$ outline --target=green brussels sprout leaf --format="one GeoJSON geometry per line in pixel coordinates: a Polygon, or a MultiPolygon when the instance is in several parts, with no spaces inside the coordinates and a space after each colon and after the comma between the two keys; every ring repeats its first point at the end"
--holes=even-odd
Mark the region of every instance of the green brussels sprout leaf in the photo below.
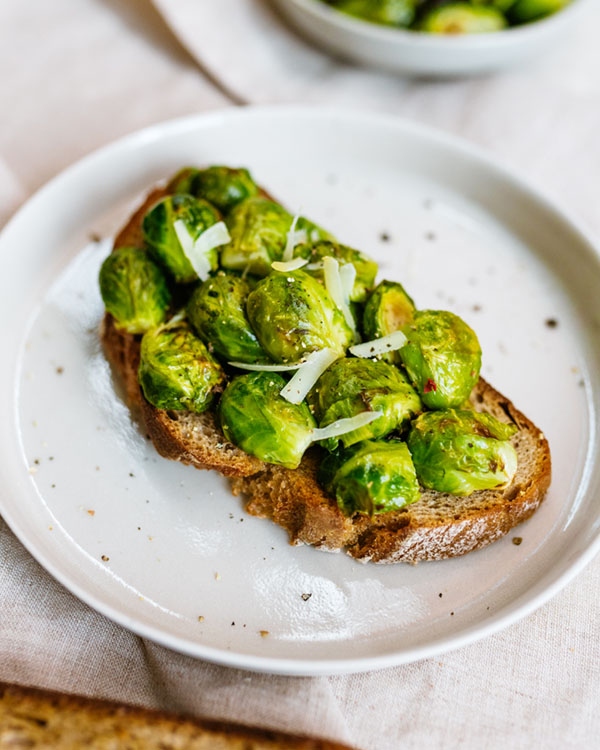
{"type": "Polygon", "coordinates": [[[481,364],[481,351],[477,337],[473,331],[461,318],[447,311],[424,310],[415,312],[412,321],[402,329],[407,338],[407,343],[399,350],[399,354],[410,380],[428,409],[441,409],[460,406],[468,397],[479,376],[481,364]]]}
{"type": "Polygon", "coordinates": [[[246,312],[246,300],[251,288],[249,281],[229,272],[221,272],[196,287],[188,303],[187,310],[188,319],[198,335],[218,355],[228,361],[233,361],[252,363],[269,361],[250,326],[246,312]]]}
{"type": "Polygon", "coordinates": [[[210,354],[201,340],[196,337],[186,321],[177,316],[172,321],[145,334],[142,340],[138,378],[145,396],[150,403],[159,409],[186,410],[198,413],[205,411],[212,403],[218,390],[224,385],[225,377],[220,366],[210,354]]]}
{"type": "Polygon", "coordinates": [[[405,443],[398,440],[366,440],[330,454],[321,462],[317,477],[319,483],[336,498],[339,507],[348,516],[358,513],[374,515],[398,510],[418,500],[420,496],[419,486],[410,453],[405,443]]]}
{"type": "MultiPolygon", "coordinates": [[[[402,328],[411,321],[415,312],[415,306],[413,300],[406,292],[400,283],[385,280],[380,282],[368,298],[364,308],[363,317],[363,328],[366,339],[375,339],[386,336],[402,328]]],[[[399,362],[399,356],[395,351],[381,356],[388,362],[399,362]]]]}
{"type": "Polygon", "coordinates": [[[328,348],[342,355],[354,338],[353,331],[345,321],[342,313],[319,282],[302,270],[286,273],[274,272],[260,281],[249,295],[247,301],[247,311],[251,326],[264,350],[277,363],[297,362],[307,353],[321,349],[328,348]]]}
{"type": "Polygon", "coordinates": [[[510,483],[517,469],[517,455],[509,439],[518,430],[515,426],[501,422],[490,415],[471,411],[451,409],[424,413],[413,422],[408,439],[408,443],[420,482],[425,487],[459,496],[468,495],[475,491],[501,487],[510,483]]]}
{"type": "MultiPolygon", "coordinates": [[[[381,412],[381,416],[369,424],[344,435],[340,438],[345,448],[364,439],[384,437],[393,431],[401,429],[404,424],[422,411],[421,400],[404,375],[395,367],[385,362],[367,359],[345,358],[336,361],[325,371],[309,394],[308,401],[320,427],[328,425],[340,419],[351,417],[367,410],[381,412]]],[[[338,445],[338,438],[331,438],[323,443],[330,451],[338,445]]]]}
{"type": "MultiPolygon", "coordinates": [[[[192,245],[198,241],[203,233],[221,220],[217,210],[207,202],[184,194],[177,194],[162,199],[147,212],[142,223],[144,238],[154,255],[169,271],[177,283],[188,283],[198,279],[198,274],[184,250],[180,237],[182,233],[178,229],[181,222],[188,234],[192,245]]],[[[214,247],[205,254],[209,269],[216,270],[218,266],[218,249],[214,247]]]]}
{"type": "Polygon", "coordinates": [[[121,247],[108,256],[102,265],[99,276],[100,291],[107,311],[112,315],[118,328],[132,334],[141,334],[161,324],[165,319],[171,296],[166,280],[161,270],[143,249],[131,247],[121,247]]]}
{"type": "Polygon", "coordinates": [[[279,394],[287,383],[281,375],[271,372],[250,372],[233,379],[226,388],[219,405],[221,427],[226,438],[246,452],[266,462],[277,464],[293,469],[298,467],[304,453],[312,441],[312,434],[315,423],[306,403],[292,404],[279,394]]]}

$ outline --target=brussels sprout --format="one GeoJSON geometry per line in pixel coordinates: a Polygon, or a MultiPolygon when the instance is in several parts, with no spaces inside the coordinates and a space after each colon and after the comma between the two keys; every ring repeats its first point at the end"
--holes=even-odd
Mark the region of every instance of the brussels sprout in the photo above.
{"type": "Polygon", "coordinates": [[[426,406],[431,409],[441,409],[460,406],[468,397],[479,376],[481,364],[481,351],[478,340],[473,330],[459,317],[447,311],[424,310],[415,312],[411,322],[401,328],[407,337],[407,342],[399,351],[400,357],[411,381],[426,406]]]}
{"type": "Polygon", "coordinates": [[[413,422],[409,436],[408,443],[420,482],[425,487],[459,496],[467,495],[477,490],[496,488],[510,483],[517,469],[517,455],[509,439],[518,429],[512,425],[502,423],[489,414],[450,409],[442,411],[424,413],[413,422]]]}
{"type": "Polygon", "coordinates": [[[515,0],[471,0],[471,4],[475,6],[487,6],[492,7],[504,13],[515,3],[515,0]]]}
{"type": "MultiPolygon", "coordinates": [[[[356,274],[352,291],[350,295],[350,302],[364,302],[368,292],[373,287],[378,268],[377,263],[361,252],[348,246],[342,245],[336,242],[323,240],[312,244],[308,243],[300,245],[295,248],[294,255],[308,260],[310,264],[319,263],[327,256],[335,258],[341,266],[350,263],[355,267],[356,274]]],[[[323,279],[324,275],[322,269],[308,269],[304,266],[304,270],[319,279],[323,279]]]]}
{"type": "MultiPolygon", "coordinates": [[[[150,209],[143,219],[142,227],[145,240],[158,260],[170,271],[176,282],[185,283],[197,280],[198,276],[182,248],[174,227],[175,220],[182,220],[194,242],[207,229],[219,221],[220,216],[217,210],[207,202],[184,194],[177,194],[162,199],[150,209]]],[[[218,251],[215,247],[207,254],[212,270],[218,268],[218,251]]]]}
{"type": "Polygon", "coordinates": [[[507,14],[510,21],[515,24],[528,22],[537,20],[561,10],[569,4],[570,0],[517,0],[511,6],[507,14]]]}
{"type": "MultiPolygon", "coordinates": [[[[400,283],[384,280],[377,286],[368,299],[363,312],[363,326],[365,338],[369,340],[379,338],[390,334],[400,329],[412,320],[415,310],[415,306],[412,299],[406,292],[400,283]]],[[[400,356],[395,352],[382,355],[382,359],[391,362],[397,362],[400,356]]]]}
{"type": "Polygon", "coordinates": [[[468,34],[498,31],[504,29],[507,25],[506,17],[496,8],[483,5],[473,6],[465,2],[455,2],[435,8],[425,14],[417,26],[419,30],[430,33],[443,34],[468,34]]]}
{"type": "Polygon", "coordinates": [[[263,348],[274,361],[283,363],[297,362],[304,354],[327,347],[342,354],[353,341],[353,332],[345,321],[342,313],[334,304],[323,285],[302,270],[284,273],[274,272],[259,282],[247,298],[247,311],[251,326],[263,348]]]}
{"type": "Polygon", "coordinates": [[[421,400],[405,377],[397,368],[382,361],[353,358],[344,358],[336,361],[322,374],[309,396],[309,402],[321,428],[339,419],[353,416],[367,410],[382,412],[382,416],[365,426],[343,435],[339,438],[331,438],[323,443],[329,450],[333,450],[340,439],[345,447],[369,438],[380,438],[401,427],[405,421],[409,420],[422,410],[421,400]]]}
{"type": "Polygon", "coordinates": [[[344,13],[375,23],[394,26],[408,26],[413,21],[415,14],[416,0],[330,0],[329,3],[344,13]]]}
{"type": "Polygon", "coordinates": [[[406,444],[398,440],[367,440],[328,455],[321,464],[317,476],[318,482],[335,497],[339,507],[347,516],[358,512],[372,515],[395,511],[418,500],[420,496],[419,487],[412,459],[406,444]]]}
{"type": "Polygon", "coordinates": [[[198,413],[205,411],[211,404],[219,388],[224,384],[225,376],[219,365],[207,350],[204,344],[194,334],[186,321],[175,319],[169,323],[146,333],[142,340],[138,378],[146,398],[151,404],[160,409],[187,410],[198,413]]]}
{"type": "MultiPolygon", "coordinates": [[[[225,268],[247,272],[260,276],[265,276],[271,272],[271,265],[273,261],[281,260],[287,241],[287,235],[291,228],[293,218],[281,205],[262,197],[254,197],[246,200],[235,207],[228,216],[227,220],[231,241],[224,247],[221,258],[221,263],[225,268]]],[[[330,237],[324,230],[303,217],[299,217],[295,230],[305,230],[317,239],[330,237]]]]}
{"type": "Polygon", "coordinates": [[[186,168],[177,173],[169,185],[169,191],[175,193],[186,193],[205,200],[215,206],[223,213],[227,213],[236,205],[246,199],[258,195],[258,188],[247,169],[243,168],[232,168],[224,166],[212,166],[206,169],[200,170],[193,168],[186,168]]]}
{"type": "Polygon", "coordinates": [[[107,311],[114,317],[117,327],[131,334],[141,334],[164,322],[171,295],[162,271],[143,249],[131,247],[123,247],[116,250],[106,258],[101,268],[99,276],[100,291],[107,311]]]}
{"type": "Polygon", "coordinates": [[[312,441],[312,432],[315,422],[305,402],[295,406],[279,395],[286,382],[278,373],[252,372],[234,378],[225,389],[219,407],[221,427],[226,438],[246,452],[266,462],[277,464],[293,469],[298,467],[304,453],[312,441]]]}
{"type": "Polygon", "coordinates": [[[246,312],[246,300],[251,288],[248,281],[230,272],[221,272],[195,288],[187,307],[187,316],[196,333],[219,355],[227,360],[254,363],[260,361],[268,361],[268,357],[260,345],[250,326],[246,312]]]}

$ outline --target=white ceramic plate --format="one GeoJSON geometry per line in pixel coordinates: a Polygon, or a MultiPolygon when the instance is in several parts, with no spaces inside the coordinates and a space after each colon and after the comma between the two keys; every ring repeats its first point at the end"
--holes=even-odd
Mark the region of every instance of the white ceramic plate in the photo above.
{"type": "Polygon", "coordinates": [[[45,568],[81,599],[132,631],[183,652],[224,664],[286,674],[321,674],[366,670],[411,661],[463,645],[512,623],[548,599],[588,561],[598,546],[599,521],[596,500],[600,475],[593,458],[598,436],[596,417],[600,387],[600,264],[598,254],[572,222],[513,175],[464,143],[396,119],[298,108],[233,110],[153,126],[94,153],[52,181],[19,212],[0,237],[0,316],[4,323],[0,389],[5,403],[0,428],[0,510],[16,534],[45,568]],[[111,236],[144,190],[183,164],[246,164],[262,184],[294,210],[298,207],[346,241],[372,254],[381,263],[381,274],[404,282],[421,307],[448,308],[463,316],[478,331],[484,352],[484,374],[534,420],[549,438],[554,460],[554,480],[546,502],[531,520],[489,548],[458,559],[416,566],[360,564],[344,555],[288,546],[285,532],[268,521],[247,516],[222,477],[161,459],[133,421],[100,349],[97,332],[103,310],[95,279],[110,242],[90,243],[90,232],[111,236]]]}
{"type": "Polygon", "coordinates": [[[302,33],[333,54],[352,61],[403,74],[439,76],[443,77],[484,73],[516,65],[549,49],[561,41],[587,0],[575,0],[560,12],[539,21],[493,33],[448,36],[422,33],[387,27],[349,16],[317,0],[273,0],[282,12],[302,33]]]}

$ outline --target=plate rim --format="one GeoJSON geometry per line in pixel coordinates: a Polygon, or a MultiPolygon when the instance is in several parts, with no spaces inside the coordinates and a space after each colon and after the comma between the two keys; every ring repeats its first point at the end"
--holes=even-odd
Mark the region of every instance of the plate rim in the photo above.
{"type": "MultiPolygon", "coordinates": [[[[133,618],[73,581],[68,570],[64,570],[36,546],[11,512],[8,493],[2,492],[0,496],[0,513],[11,531],[40,565],[72,594],[96,611],[136,634],[177,652],[225,666],[258,672],[294,676],[319,676],[357,673],[393,667],[437,656],[479,641],[523,619],[551,599],[582,571],[600,550],[600,527],[596,535],[542,591],[520,603],[509,605],[509,611],[490,618],[482,624],[469,626],[461,633],[436,638],[427,644],[405,650],[365,657],[304,660],[298,657],[275,657],[246,654],[203,644],[185,637],[167,634],[158,626],[147,625],[133,618]]],[[[474,160],[528,194],[531,199],[556,216],[580,239],[596,262],[600,264],[600,248],[584,221],[574,217],[569,209],[561,207],[545,190],[534,183],[517,168],[507,166],[493,153],[460,137],[421,123],[392,115],[358,111],[352,108],[328,107],[304,105],[268,105],[237,108],[232,107],[166,120],[129,133],[100,147],[68,166],[36,191],[13,216],[0,232],[0,252],[12,232],[27,216],[28,212],[64,183],[77,178],[79,172],[92,168],[110,152],[135,149],[148,141],[158,142],[166,135],[207,127],[213,127],[224,120],[271,117],[308,117],[324,121],[330,118],[348,118],[363,126],[392,128],[397,131],[427,138],[474,160]]]]}

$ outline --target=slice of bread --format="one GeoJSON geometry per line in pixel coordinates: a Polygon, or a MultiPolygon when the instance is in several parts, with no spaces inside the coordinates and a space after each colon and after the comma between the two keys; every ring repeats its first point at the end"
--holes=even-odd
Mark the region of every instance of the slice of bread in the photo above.
{"type": "MultiPolygon", "coordinates": [[[[214,469],[231,478],[233,492],[246,498],[246,510],[251,514],[271,519],[289,532],[291,544],[310,544],[330,551],[344,549],[357,560],[384,563],[435,560],[461,555],[489,544],[532,515],[544,498],[551,479],[551,462],[548,442],[538,428],[507,399],[481,378],[470,396],[475,409],[489,412],[501,421],[514,423],[519,429],[512,439],[518,458],[517,473],[510,485],[503,489],[477,491],[465,498],[424,489],[419,501],[399,511],[369,517],[360,514],[350,517],[344,515],[334,499],[319,486],[315,477],[321,454],[319,448],[309,449],[298,469],[292,470],[265,463],[245,453],[225,439],[212,412],[197,414],[156,409],[144,399],[138,384],[139,338],[119,331],[107,312],[102,325],[102,338],[107,355],[124,382],[130,404],[138,408],[147,433],[162,456],[204,469],[214,469]]],[[[142,244],[141,219],[150,206],[165,194],[165,190],[154,190],[116,238],[115,247],[142,244]]]]}
{"type": "Polygon", "coordinates": [[[261,750],[351,750],[347,746],[325,740],[313,739],[223,722],[187,718],[137,707],[60,693],[0,683],[0,749],[5,750],[21,750],[25,748],[44,750],[51,748],[63,750],[122,748],[129,750],[261,750]]]}

